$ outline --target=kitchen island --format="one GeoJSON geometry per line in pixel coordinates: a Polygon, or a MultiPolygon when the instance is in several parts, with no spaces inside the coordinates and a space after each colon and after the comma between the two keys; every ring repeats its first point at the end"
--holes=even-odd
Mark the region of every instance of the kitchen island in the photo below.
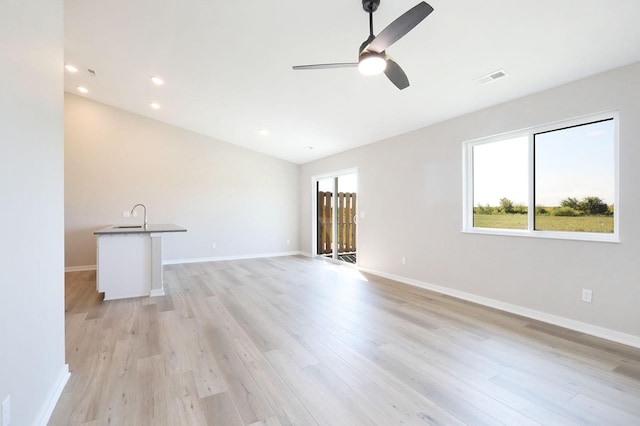
{"type": "Polygon", "coordinates": [[[104,300],[118,299],[145,296],[164,296],[162,254],[162,237],[165,233],[186,232],[186,229],[173,224],[151,224],[147,225],[112,225],[93,232],[97,237],[97,290],[104,293],[104,300]]]}

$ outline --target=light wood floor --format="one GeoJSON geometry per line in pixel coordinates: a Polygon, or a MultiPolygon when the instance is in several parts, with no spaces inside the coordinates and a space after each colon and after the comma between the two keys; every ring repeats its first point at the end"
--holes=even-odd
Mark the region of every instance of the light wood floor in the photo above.
{"type": "Polygon", "coordinates": [[[640,350],[482,307],[317,260],[299,257],[279,258],[165,266],[167,296],[103,302],[95,291],[95,272],[68,272],[66,279],[66,302],[67,360],[73,373],[53,414],[50,425],[253,425],[394,425],[398,424],[479,425],[573,425],[640,425],[640,350]]]}

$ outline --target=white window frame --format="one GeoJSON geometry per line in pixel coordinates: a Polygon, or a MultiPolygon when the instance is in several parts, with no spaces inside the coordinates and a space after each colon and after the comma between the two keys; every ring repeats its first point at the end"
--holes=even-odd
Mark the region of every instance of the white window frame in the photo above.
{"type": "Polygon", "coordinates": [[[463,220],[462,232],[465,233],[559,239],[605,242],[620,242],[620,217],[621,213],[619,195],[619,111],[609,111],[601,113],[584,116],[497,135],[467,141],[463,143],[463,212],[462,216],[463,220]],[[534,135],[540,133],[588,124],[613,118],[614,124],[614,209],[614,233],[606,233],[534,230],[535,207],[534,202],[534,135]],[[473,226],[473,207],[474,171],[473,146],[506,140],[524,136],[528,137],[528,229],[522,230],[491,228],[479,228],[473,226]]]}

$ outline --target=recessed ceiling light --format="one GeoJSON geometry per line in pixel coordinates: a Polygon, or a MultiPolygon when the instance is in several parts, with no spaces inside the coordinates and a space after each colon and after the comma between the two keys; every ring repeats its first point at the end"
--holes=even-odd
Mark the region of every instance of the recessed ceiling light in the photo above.
{"type": "Polygon", "coordinates": [[[151,108],[156,110],[160,109],[161,105],[157,102],[152,102],[149,104],[151,108]]]}
{"type": "Polygon", "coordinates": [[[152,75],[151,80],[154,84],[159,86],[164,84],[164,80],[162,78],[155,76],[153,76],[152,75]]]}
{"type": "Polygon", "coordinates": [[[260,135],[265,136],[269,134],[269,131],[266,129],[259,129],[258,132],[260,135]]]}
{"type": "Polygon", "coordinates": [[[308,146],[304,149],[308,150],[312,150],[315,148],[312,146],[308,146]]]}
{"type": "Polygon", "coordinates": [[[78,68],[71,64],[66,64],[65,67],[66,70],[72,73],[76,73],[78,72],[78,68]]]}
{"type": "Polygon", "coordinates": [[[85,94],[88,93],[89,90],[85,87],[81,86],[77,86],[77,90],[81,93],[85,94]]]}

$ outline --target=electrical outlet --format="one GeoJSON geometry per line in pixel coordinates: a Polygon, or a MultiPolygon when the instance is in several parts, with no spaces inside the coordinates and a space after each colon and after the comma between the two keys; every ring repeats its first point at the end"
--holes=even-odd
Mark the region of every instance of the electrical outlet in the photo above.
{"type": "Polygon", "coordinates": [[[132,214],[132,217],[137,217],[138,215],[136,210],[134,210],[132,214]]]}
{"type": "Polygon", "coordinates": [[[216,249],[217,245],[215,242],[213,243],[212,244],[212,248],[215,249],[216,249]]]}
{"type": "Polygon", "coordinates": [[[122,217],[125,218],[129,218],[131,215],[130,211],[126,210],[124,211],[122,211],[122,217]]]}
{"type": "Polygon", "coordinates": [[[288,238],[286,241],[287,246],[288,245],[290,245],[290,241],[288,238]]]}
{"type": "Polygon", "coordinates": [[[402,257],[401,260],[401,262],[404,266],[406,263],[406,257],[402,257]]]}
{"type": "Polygon", "coordinates": [[[581,300],[584,302],[591,303],[592,301],[592,290],[588,289],[582,289],[582,295],[581,300]]]}
{"type": "Polygon", "coordinates": [[[8,395],[4,400],[2,403],[1,416],[1,425],[4,426],[9,426],[11,422],[10,398],[10,395],[8,395]]]}

